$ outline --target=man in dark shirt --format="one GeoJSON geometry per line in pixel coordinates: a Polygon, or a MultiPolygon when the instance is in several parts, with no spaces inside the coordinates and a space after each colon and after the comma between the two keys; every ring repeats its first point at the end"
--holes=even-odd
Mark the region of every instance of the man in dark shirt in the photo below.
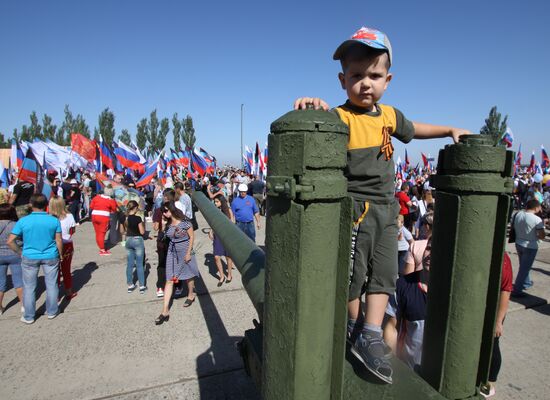
{"type": "Polygon", "coordinates": [[[264,195],[265,187],[265,183],[256,175],[254,175],[254,179],[249,185],[249,190],[254,198],[257,206],[260,212],[260,215],[265,215],[265,193],[264,195]]]}
{"type": "Polygon", "coordinates": [[[29,182],[20,180],[14,187],[12,196],[10,198],[9,202],[15,206],[18,218],[22,218],[30,213],[30,198],[34,193],[35,189],[35,185],[29,182]]]}

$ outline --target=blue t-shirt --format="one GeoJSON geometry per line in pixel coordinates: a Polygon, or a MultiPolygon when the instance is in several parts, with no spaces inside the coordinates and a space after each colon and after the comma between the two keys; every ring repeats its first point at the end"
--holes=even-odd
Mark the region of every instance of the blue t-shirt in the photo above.
{"type": "Polygon", "coordinates": [[[252,222],[254,219],[254,214],[259,212],[255,201],[253,197],[248,195],[243,198],[239,196],[233,199],[231,206],[231,208],[235,216],[235,220],[238,222],[252,222]]]}
{"type": "Polygon", "coordinates": [[[23,246],[22,255],[30,259],[51,259],[59,257],[59,253],[57,248],[55,239],[56,233],[61,233],[61,226],[58,219],[44,212],[32,212],[31,214],[19,220],[13,229],[11,233],[22,238],[23,246]]]}

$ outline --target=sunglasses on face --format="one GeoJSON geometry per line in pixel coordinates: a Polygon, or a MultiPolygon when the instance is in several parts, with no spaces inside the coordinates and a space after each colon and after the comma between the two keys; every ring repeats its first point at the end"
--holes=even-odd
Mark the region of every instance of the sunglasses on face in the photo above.
{"type": "Polygon", "coordinates": [[[161,212],[164,213],[171,212],[167,209],[166,209],[161,212]]]}

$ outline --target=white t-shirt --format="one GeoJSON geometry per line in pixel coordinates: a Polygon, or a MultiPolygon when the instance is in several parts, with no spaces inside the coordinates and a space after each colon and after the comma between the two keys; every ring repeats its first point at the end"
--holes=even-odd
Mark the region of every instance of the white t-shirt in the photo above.
{"type": "Polygon", "coordinates": [[[62,234],[63,243],[72,243],[72,238],[71,229],[76,227],[76,224],[74,218],[72,214],[68,213],[63,220],[60,220],[60,222],[62,234]]]}
{"type": "Polygon", "coordinates": [[[534,249],[538,249],[538,241],[537,230],[545,229],[542,219],[533,213],[522,211],[521,210],[514,216],[514,227],[516,235],[516,244],[517,244],[526,248],[534,249]]]}

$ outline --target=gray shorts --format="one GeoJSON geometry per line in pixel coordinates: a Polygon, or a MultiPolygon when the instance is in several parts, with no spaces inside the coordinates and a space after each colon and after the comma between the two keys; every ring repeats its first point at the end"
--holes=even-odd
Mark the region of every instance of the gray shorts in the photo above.
{"type": "Polygon", "coordinates": [[[394,293],[398,269],[398,260],[397,239],[398,231],[396,223],[396,218],[399,212],[399,206],[397,200],[383,204],[353,199],[353,213],[354,223],[351,252],[350,269],[349,301],[359,298],[362,293],[386,293],[390,295],[394,293]]]}

